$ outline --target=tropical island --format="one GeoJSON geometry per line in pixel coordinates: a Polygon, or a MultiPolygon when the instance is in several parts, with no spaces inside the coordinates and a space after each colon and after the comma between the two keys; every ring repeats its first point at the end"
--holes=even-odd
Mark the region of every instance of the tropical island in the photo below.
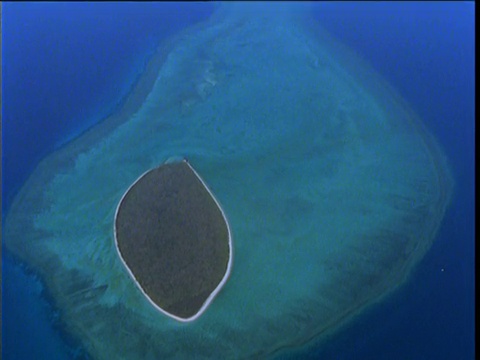
{"type": "Polygon", "coordinates": [[[222,6],[209,20],[176,36],[144,75],[125,106],[103,122],[43,159],[17,195],[5,220],[4,240],[7,248],[39,273],[62,314],[62,323],[94,359],[188,359],[193,358],[268,359],[299,352],[308,347],[322,345],[334,333],[368,307],[378,303],[404,285],[435,240],[452,197],[454,182],[446,154],[419,116],[382,77],[300,12],[279,10],[266,4],[238,3],[222,6]],[[186,161],[169,164],[168,158],[178,153],[186,154],[203,178],[186,161]],[[235,270],[228,278],[232,255],[229,228],[235,236],[235,270]],[[227,287],[211,302],[228,277],[227,287]],[[206,233],[197,245],[195,238],[208,229],[206,233]],[[221,202],[219,206],[209,187],[221,202]]]}
{"type": "Polygon", "coordinates": [[[158,310],[180,321],[192,321],[202,314],[225,283],[230,272],[232,260],[231,235],[227,220],[216,199],[190,164],[185,160],[178,163],[165,164],[146,172],[129,187],[117,207],[114,230],[117,249],[122,260],[137,285],[158,310]]]}

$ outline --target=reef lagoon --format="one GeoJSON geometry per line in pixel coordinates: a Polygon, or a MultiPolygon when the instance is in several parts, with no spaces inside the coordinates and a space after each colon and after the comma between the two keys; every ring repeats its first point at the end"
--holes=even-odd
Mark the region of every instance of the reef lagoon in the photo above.
{"type": "Polygon", "coordinates": [[[44,158],[18,192],[5,219],[4,240],[7,249],[38,272],[46,284],[67,331],[84,346],[88,354],[95,359],[115,359],[264,358],[293,354],[331,335],[371,305],[378,303],[404,283],[433,243],[452,196],[454,182],[445,153],[414,111],[386,81],[352,52],[332,38],[306,15],[305,5],[236,3],[222,4],[208,20],[188,28],[161,45],[128,100],[118,112],[44,158]],[[128,273],[116,249],[113,227],[117,207],[126,191],[140,175],[177,155],[187,157],[208,185],[228,217],[235,256],[230,277],[209,307],[194,321],[184,323],[161,313],[150,303],[128,273]]]}

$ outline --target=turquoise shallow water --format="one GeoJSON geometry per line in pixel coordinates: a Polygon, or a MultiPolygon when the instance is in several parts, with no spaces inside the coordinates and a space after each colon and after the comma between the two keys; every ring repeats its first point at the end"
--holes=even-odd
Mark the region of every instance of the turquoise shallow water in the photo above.
{"type": "Polygon", "coordinates": [[[266,356],[285,346],[298,346],[397,284],[429,246],[448,199],[448,185],[437,180],[437,171],[449,181],[441,156],[429,148],[437,146],[428,140],[407,112],[395,112],[388,101],[378,97],[335,61],[335,55],[298,27],[273,19],[224,16],[180,40],[167,58],[152,91],[136,114],[107,134],[77,151],[87,141],[84,137],[45,161],[23,190],[9,220],[11,234],[28,229],[24,244],[10,242],[10,247],[35,263],[46,277],[70,327],[99,359],[115,353],[119,358],[187,357],[193,353],[208,356],[214,347],[220,356],[235,357],[266,356]],[[121,267],[112,246],[112,214],[123,192],[141,173],[174,155],[187,155],[222,203],[233,228],[235,250],[234,271],[228,284],[203,317],[186,328],[158,314],[143,299],[121,267]],[[20,209],[32,213],[24,224],[15,215],[20,209]],[[27,201],[34,209],[25,209],[27,201]],[[97,339],[110,339],[99,344],[97,339]]]}

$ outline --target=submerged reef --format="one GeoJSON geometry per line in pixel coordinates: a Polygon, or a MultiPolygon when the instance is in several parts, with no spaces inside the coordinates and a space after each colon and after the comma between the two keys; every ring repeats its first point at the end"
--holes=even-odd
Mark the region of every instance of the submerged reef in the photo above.
{"type": "MultiPolygon", "coordinates": [[[[420,119],[382,78],[308,19],[302,4],[246,3],[222,4],[210,20],[179,34],[155,63],[158,67],[144,75],[150,78],[148,91],[140,84],[131,95],[144,100],[135,108],[123,109],[45,159],[38,166],[17,195],[5,220],[4,241],[7,248],[40,273],[59,308],[66,328],[81,341],[94,359],[270,358],[323,339],[368,306],[379,301],[402,285],[433,243],[452,195],[453,182],[445,154],[420,119]],[[186,154],[215,197],[209,198],[198,183],[191,188],[197,195],[176,199],[191,199],[196,209],[192,223],[169,228],[153,227],[149,236],[166,234],[173,239],[181,232],[200,234],[200,228],[192,230],[199,216],[207,216],[214,232],[215,252],[208,253],[209,246],[185,252],[192,260],[185,262],[186,275],[198,271],[199,282],[208,282],[187,295],[165,292],[156,299],[147,279],[156,257],[161,260],[167,245],[159,241],[159,249],[134,245],[132,234],[151,227],[131,226],[120,217],[132,218],[139,204],[135,198],[119,214],[120,258],[114,232],[115,213],[126,191],[144,173],[166,162],[172,154],[186,154]],[[205,312],[186,324],[158,310],[142,292],[142,287],[163,308],[187,319],[196,312],[227,271],[226,223],[234,238],[235,264],[226,283],[205,312]],[[148,259],[149,269],[133,269],[140,259],[148,259]],[[228,215],[228,223],[221,222],[220,209],[228,215]],[[299,6],[295,11],[287,11],[288,6],[299,6]],[[212,198],[222,205],[215,207],[212,198]],[[184,307],[181,298],[189,299],[184,307]]],[[[182,183],[195,180],[183,163],[160,169],[181,173],[171,177],[171,188],[187,189],[182,183]]],[[[164,271],[162,284],[182,270],[158,268],[155,273],[164,271]]],[[[185,250],[177,241],[168,254],[177,254],[185,250]]],[[[140,203],[156,206],[159,193],[140,203]]],[[[191,289],[188,275],[183,285],[171,289],[191,289]]],[[[174,202],[164,216],[174,215],[174,202]]]]}

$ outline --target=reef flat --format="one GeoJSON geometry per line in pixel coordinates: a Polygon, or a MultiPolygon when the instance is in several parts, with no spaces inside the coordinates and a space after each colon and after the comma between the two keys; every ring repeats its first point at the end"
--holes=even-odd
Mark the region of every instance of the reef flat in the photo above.
{"type": "Polygon", "coordinates": [[[133,183],[122,198],[117,209],[115,219],[115,239],[120,256],[137,284],[152,303],[162,312],[180,321],[193,321],[204,311],[226,280],[230,271],[232,259],[231,238],[226,217],[211,193],[190,165],[185,161],[175,163],[169,163],[148,171],[133,183]]]}
{"type": "Polygon", "coordinates": [[[434,241],[452,195],[453,183],[446,156],[426,127],[390,86],[346,49],[340,49],[319,29],[313,31],[296,12],[281,11],[275,4],[237,3],[223,7],[207,22],[175,38],[154,75],[154,83],[136,111],[114,115],[124,120],[101,124],[43,160],[22,187],[5,219],[4,242],[9,249],[39,272],[51,292],[67,329],[80,340],[93,358],[104,359],[269,358],[323,338],[338,327],[403,284],[434,241]],[[183,324],[155,309],[135,283],[118,255],[113,228],[117,207],[126,191],[139,175],[166,162],[172,154],[186,154],[228,216],[228,224],[235,239],[235,265],[226,283],[205,312],[194,321],[183,324]]]}

